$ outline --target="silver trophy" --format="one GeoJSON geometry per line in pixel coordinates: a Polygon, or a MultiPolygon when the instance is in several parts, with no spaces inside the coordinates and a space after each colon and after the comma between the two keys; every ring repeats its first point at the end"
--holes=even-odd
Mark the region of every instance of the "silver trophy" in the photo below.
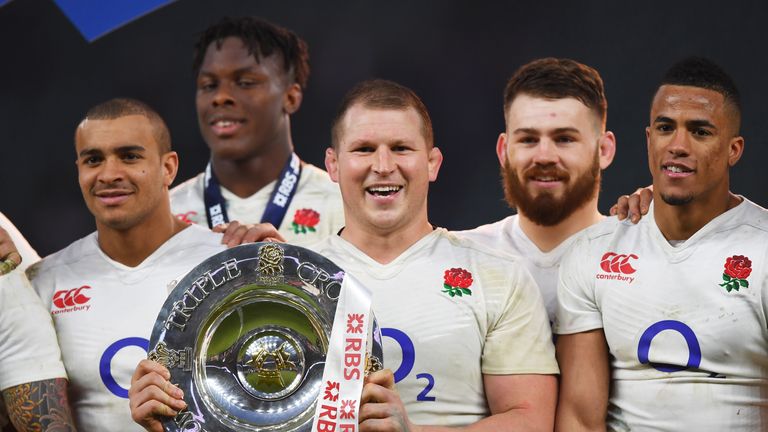
{"type": "MultiPolygon", "coordinates": [[[[311,428],[316,402],[321,391],[323,371],[337,303],[345,274],[339,267],[321,255],[300,247],[275,243],[255,243],[236,247],[214,255],[196,267],[176,284],[162,308],[151,334],[149,358],[166,366],[171,371],[171,381],[183,390],[188,408],[163,423],[165,431],[305,431],[311,428]]],[[[382,352],[380,329],[373,318],[373,330],[365,369],[370,372],[381,368],[382,352]]]]}

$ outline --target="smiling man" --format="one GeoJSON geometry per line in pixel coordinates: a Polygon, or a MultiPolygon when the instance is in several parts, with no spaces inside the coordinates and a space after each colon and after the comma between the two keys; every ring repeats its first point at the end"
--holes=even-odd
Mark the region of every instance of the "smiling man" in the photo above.
{"type": "Polygon", "coordinates": [[[171,149],[170,136],[164,122],[156,112],[141,102],[129,99],[115,99],[96,106],[89,111],[76,130],[75,144],[79,185],[85,202],[95,219],[96,231],[27,269],[30,280],[52,315],[70,385],[71,402],[78,426],[86,431],[129,431],[142,429],[131,421],[127,398],[130,377],[137,363],[146,356],[148,341],[155,319],[167,296],[166,286],[209,256],[224,249],[220,236],[205,228],[185,224],[172,215],[167,190],[177,172],[178,157],[171,149]]]}
{"type": "MultiPolygon", "coordinates": [[[[363,391],[359,413],[344,412],[359,420],[359,431],[425,431],[472,425],[479,430],[547,431],[553,428],[558,369],[553,354],[551,335],[540,295],[530,274],[515,260],[429,224],[427,202],[429,183],[436,180],[442,160],[441,150],[434,146],[431,121],[423,103],[411,90],[388,80],[365,81],[351,90],[343,100],[332,129],[332,147],[326,151],[326,167],[332,179],[339,183],[343,198],[346,224],[341,233],[330,237],[313,248],[333,260],[373,292],[373,305],[384,336],[384,366],[395,370],[373,373],[363,391]]],[[[162,367],[137,369],[131,403],[135,414],[151,411],[155,414],[167,413],[177,401],[162,367]]]]}
{"type": "Polygon", "coordinates": [[[557,350],[562,374],[557,429],[563,431],[598,430],[708,430],[751,431],[767,429],[768,401],[766,394],[768,362],[768,285],[765,271],[768,254],[768,211],[729,191],[729,171],[741,158],[745,141],[739,134],[741,110],[738,91],[730,77],[722,69],[707,59],[689,58],[674,65],[664,77],[653,99],[647,136],[648,163],[653,179],[654,205],[637,226],[611,218],[582,232],[562,264],[558,289],[559,305],[554,330],[558,333],[557,350]]]}
{"type": "Polygon", "coordinates": [[[460,234],[490,247],[521,256],[540,287],[550,321],[554,320],[557,301],[556,295],[557,277],[560,261],[573,242],[574,234],[602,219],[598,206],[601,171],[611,165],[616,149],[616,141],[612,132],[606,130],[607,104],[602,80],[596,69],[569,59],[545,58],[533,61],[519,68],[509,80],[504,93],[504,109],[506,129],[497,140],[496,151],[501,167],[505,196],[509,205],[517,209],[517,214],[460,234]]]}
{"type": "Polygon", "coordinates": [[[337,231],[343,224],[343,213],[338,188],[321,169],[301,161],[293,151],[290,117],[300,108],[309,73],[308,56],[306,43],[291,31],[257,18],[225,18],[202,33],[195,47],[194,68],[197,75],[196,107],[201,134],[211,151],[211,159],[205,171],[173,189],[171,195],[172,211],[184,221],[214,226],[233,220],[249,223],[268,222],[277,227],[288,242],[300,245],[310,244],[337,231]]]}

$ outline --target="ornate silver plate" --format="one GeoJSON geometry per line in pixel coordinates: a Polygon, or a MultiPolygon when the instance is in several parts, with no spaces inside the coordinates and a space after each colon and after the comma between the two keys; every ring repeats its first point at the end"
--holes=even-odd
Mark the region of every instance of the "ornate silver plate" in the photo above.
{"type": "MultiPolygon", "coordinates": [[[[307,249],[286,244],[270,243],[253,243],[226,250],[211,257],[196,267],[176,284],[162,308],[151,335],[149,358],[165,365],[171,371],[171,381],[183,390],[188,408],[164,422],[165,431],[302,431],[310,429],[317,399],[320,394],[322,374],[337,302],[345,273],[329,260],[307,249]]],[[[369,371],[381,368],[382,352],[380,331],[374,318],[372,354],[367,363],[369,371]]]]}

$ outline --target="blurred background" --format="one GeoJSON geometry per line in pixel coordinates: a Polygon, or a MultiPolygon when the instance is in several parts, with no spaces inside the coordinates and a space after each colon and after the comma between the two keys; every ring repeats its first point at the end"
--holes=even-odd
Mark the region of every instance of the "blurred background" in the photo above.
{"type": "Polygon", "coordinates": [[[618,196],[650,183],[646,159],[644,130],[654,85],[669,65],[686,55],[706,55],[721,64],[733,76],[742,93],[744,108],[742,133],[746,140],[745,155],[732,173],[732,189],[766,207],[768,170],[762,168],[768,160],[768,131],[761,130],[763,102],[768,100],[764,51],[768,2],[656,1],[632,2],[466,1],[348,1],[176,0],[90,42],[52,0],[0,0],[0,202],[0,207],[42,255],[52,253],[96,228],[77,187],[73,134],[79,120],[90,106],[119,95],[141,99],[157,109],[167,122],[182,163],[176,184],[203,170],[209,152],[199,135],[194,105],[194,78],[191,70],[192,50],[197,33],[223,16],[257,15],[293,30],[308,42],[312,71],[302,107],[292,120],[294,142],[302,159],[322,168],[324,151],[330,140],[329,126],[341,97],[355,82],[374,77],[390,79],[411,87],[423,98],[433,118],[436,142],[446,156],[439,178],[430,191],[431,222],[452,229],[465,229],[500,219],[512,211],[504,204],[495,149],[497,134],[503,130],[502,93],[506,81],[518,66],[543,56],[570,57],[597,68],[605,80],[609,104],[608,127],[618,138],[617,157],[604,173],[600,209],[606,213],[618,196]]]}

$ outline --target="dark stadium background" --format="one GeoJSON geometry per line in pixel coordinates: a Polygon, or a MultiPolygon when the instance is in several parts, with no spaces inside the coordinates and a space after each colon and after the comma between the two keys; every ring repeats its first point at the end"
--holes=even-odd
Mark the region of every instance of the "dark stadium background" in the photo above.
{"type": "Polygon", "coordinates": [[[600,207],[605,212],[619,195],[651,182],[646,163],[644,129],[655,81],[673,61],[691,54],[707,55],[723,65],[734,77],[744,96],[743,134],[747,142],[744,157],[732,172],[733,189],[762,205],[768,205],[765,189],[768,179],[765,119],[768,96],[765,24],[768,4],[759,2],[653,1],[634,2],[464,1],[343,1],[179,0],[88,44],[51,0],[15,0],[0,8],[0,209],[9,216],[43,256],[53,252],[95,229],[77,187],[73,138],[75,125],[88,107],[115,96],[131,96],[148,102],[166,118],[182,162],[177,182],[202,171],[208,152],[198,133],[194,104],[194,83],[190,65],[195,34],[223,15],[259,15],[294,30],[309,42],[312,72],[302,108],[293,118],[294,142],[302,158],[321,167],[329,136],[329,124],[342,94],[358,81],[373,77],[392,79],[411,87],[423,98],[433,118],[437,143],[446,157],[438,182],[431,189],[430,211],[433,224],[459,230],[497,220],[510,212],[503,202],[494,147],[498,133],[503,130],[502,91],[507,78],[521,64],[542,56],[571,57],[597,68],[605,79],[609,104],[608,126],[618,136],[618,151],[613,165],[605,172],[600,207]]]}

